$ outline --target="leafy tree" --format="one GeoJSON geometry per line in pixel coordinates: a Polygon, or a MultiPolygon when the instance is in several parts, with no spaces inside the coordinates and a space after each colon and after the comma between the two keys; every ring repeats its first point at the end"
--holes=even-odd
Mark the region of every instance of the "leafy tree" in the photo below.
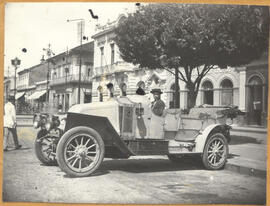
{"type": "Polygon", "coordinates": [[[269,16],[268,7],[239,5],[218,5],[158,4],[155,3],[144,6],[140,6],[136,12],[128,14],[128,16],[119,23],[115,30],[116,36],[115,40],[119,48],[123,60],[144,67],[151,69],[162,68],[170,72],[175,75],[175,107],[179,108],[179,79],[185,82],[188,90],[188,108],[192,108],[195,104],[200,84],[202,79],[210,70],[218,67],[225,68],[228,66],[237,66],[246,64],[259,57],[266,49],[268,45],[269,16]]]}

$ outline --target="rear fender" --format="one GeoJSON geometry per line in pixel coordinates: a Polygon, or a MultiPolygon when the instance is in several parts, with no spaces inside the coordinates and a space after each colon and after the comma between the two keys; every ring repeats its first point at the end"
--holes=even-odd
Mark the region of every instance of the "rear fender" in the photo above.
{"type": "Polygon", "coordinates": [[[216,124],[212,124],[214,125],[210,125],[203,130],[197,137],[195,141],[196,141],[196,145],[195,150],[197,153],[203,153],[204,147],[207,140],[212,134],[217,133],[222,133],[226,138],[229,143],[230,139],[230,135],[229,130],[230,130],[230,126],[226,125],[216,124]]]}
{"type": "Polygon", "coordinates": [[[114,128],[110,122],[107,117],[104,117],[89,115],[74,113],[68,113],[66,121],[65,129],[64,133],[65,132],[72,128],[79,126],[85,126],[94,129],[100,135],[104,142],[105,147],[109,148],[113,148],[117,150],[119,150],[114,152],[106,151],[105,156],[108,157],[120,156],[124,158],[126,158],[134,154],[128,149],[128,148],[124,142],[121,139],[119,135],[114,128]]]}

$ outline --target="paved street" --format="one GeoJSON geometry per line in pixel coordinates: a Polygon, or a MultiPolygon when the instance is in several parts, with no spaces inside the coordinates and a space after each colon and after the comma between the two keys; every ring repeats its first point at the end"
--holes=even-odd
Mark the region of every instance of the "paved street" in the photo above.
{"type": "Polygon", "coordinates": [[[160,204],[178,203],[181,204],[208,204],[212,203],[219,204],[265,204],[266,186],[266,179],[253,177],[231,172],[227,170],[217,171],[208,171],[191,163],[184,163],[181,165],[173,165],[165,156],[149,157],[138,157],[127,160],[117,160],[105,159],[101,167],[96,174],[90,177],[80,178],[71,178],[66,176],[58,167],[52,166],[43,166],[37,159],[34,154],[33,145],[34,137],[36,131],[30,127],[18,128],[18,134],[23,145],[23,150],[12,150],[4,153],[3,201],[22,201],[45,202],[91,203],[127,203],[131,204],[136,203],[141,204],[145,203],[160,204]]]}

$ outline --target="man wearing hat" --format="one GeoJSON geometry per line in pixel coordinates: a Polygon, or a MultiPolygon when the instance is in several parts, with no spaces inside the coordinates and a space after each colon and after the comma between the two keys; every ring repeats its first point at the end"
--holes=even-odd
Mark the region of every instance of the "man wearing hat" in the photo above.
{"type": "Polygon", "coordinates": [[[160,96],[161,98],[162,91],[158,88],[153,88],[151,91],[152,95],[153,93],[154,100],[151,104],[151,108],[153,113],[158,116],[162,116],[163,114],[164,108],[165,110],[165,103],[161,100],[160,96]]]}
{"type": "Polygon", "coordinates": [[[5,104],[4,109],[4,151],[7,151],[7,142],[10,132],[12,133],[15,149],[17,149],[21,148],[21,145],[19,145],[17,133],[16,126],[16,117],[15,102],[15,97],[13,96],[9,96],[8,98],[8,102],[5,104]]]}

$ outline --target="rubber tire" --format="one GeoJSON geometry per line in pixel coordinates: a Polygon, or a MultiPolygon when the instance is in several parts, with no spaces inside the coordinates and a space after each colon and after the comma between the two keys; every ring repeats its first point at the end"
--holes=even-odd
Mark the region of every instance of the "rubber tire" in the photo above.
{"type": "Polygon", "coordinates": [[[88,176],[93,173],[98,169],[104,158],[105,150],[105,148],[104,143],[100,135],[94,130],[90,128],[82,126],[78,126],[80,127],[75,127],[69,130],[63,135],[58,143],[57,149],[56,152],[57,161],[60,168],[60,169],[68,175],[74,177],[83,177],[88,176]],[[76,172],[70,169],[66,163],[65,161],[64,154],[64,150],[66,145],[70,138],[76,135],[80,134],[81,133],[87,133],[96,139],[100,149],[100,155],[98,160],[96,164],[93,168],[88,171],[81,173],[76,172]]]}
{"type": "Polygon", "coordinates": [[[202,154],[202,159],[203,165],[204,165],[206,169],[213,170],[218,170],[223,169],[226,163],[229,152],[228,144],[227,140],[223,134],[221,133],[215,133],[209,138],[208,139],[204,148],[203,155],[202,154]],[[217,138],[222,140],[225,146],[226,152],[224,161],[220,165],[216,166],[211,165],[208,160],[208,155],[207,153],[210,142],[215,138],[217,138]]]}
{"type": "Polygon", "coordinates": [[[41,152],[42,147],[40,142],[38,142],[39,138],[44,136],[48,133],[47,132],[46,130],[40,130],[38,133],[34,143],[35,152],[36,156],[40,162],[42,162],[44,165],[49,166],[57,166],[57,162],[58,161],[49,159],[43,155],[42,150],[41,152]]]}

